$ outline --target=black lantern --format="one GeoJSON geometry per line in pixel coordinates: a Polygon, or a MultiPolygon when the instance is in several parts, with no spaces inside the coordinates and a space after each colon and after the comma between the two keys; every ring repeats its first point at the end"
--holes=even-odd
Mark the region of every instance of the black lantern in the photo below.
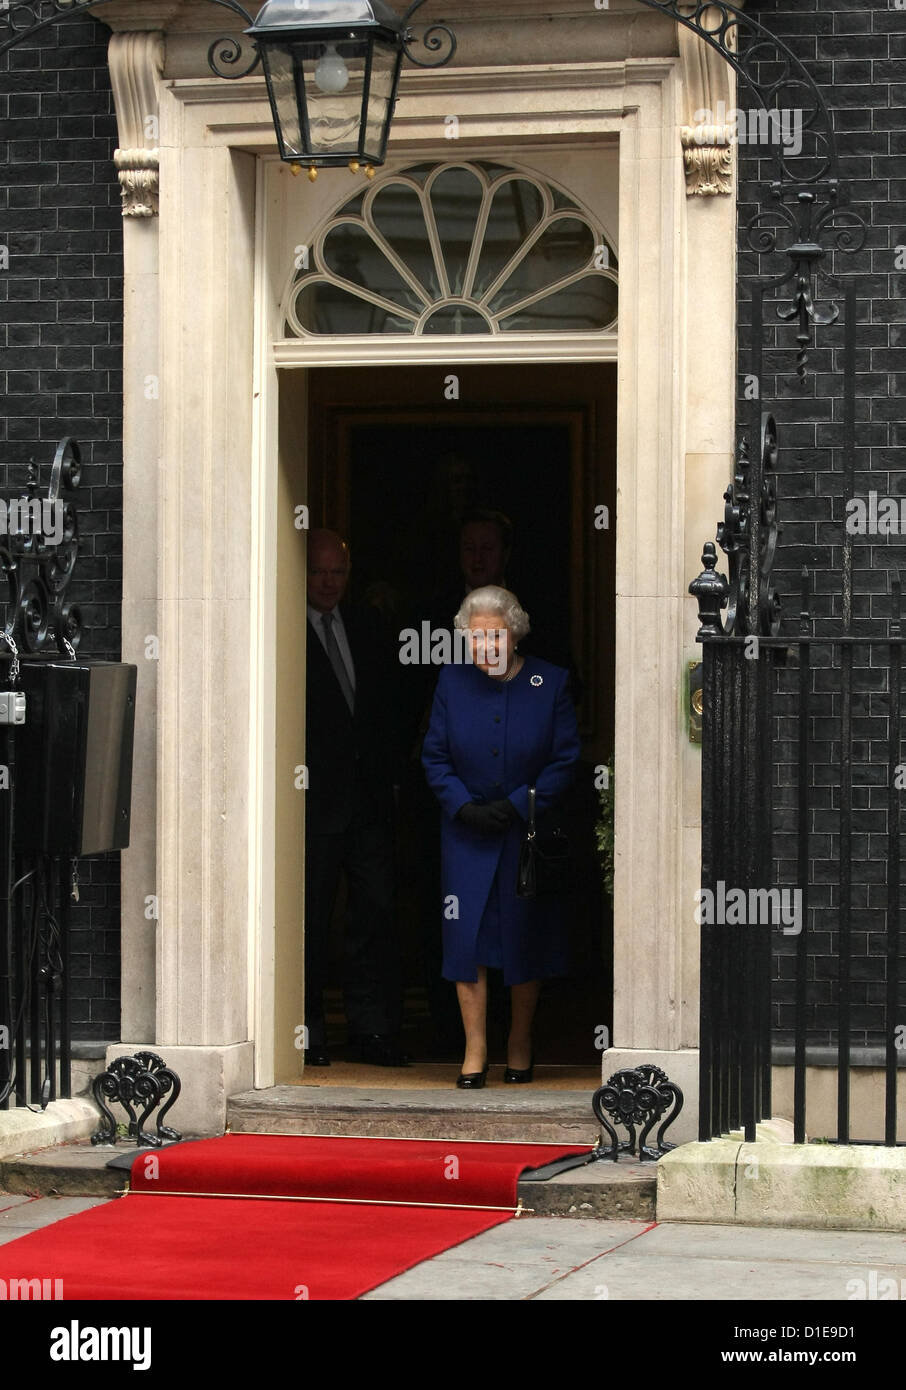
{"type": "Polygon", "coordinates": [[[401,18],[382,0],[267,0],[247,34],[254,41],[263,66],[282,160],[309,168],[311,178],[319,167],[348,166],[369,172],[384,162],[404,52],[420,66],[439,66],[449,61],[455,50],[455,38],[445,25],[436,25],[425,35],[425,47],[434,52],[448,48],[438,62],[422,62],[408,51],[412,38],[407,26],[409,17],[425,0],[417,0],[401,18]]]}

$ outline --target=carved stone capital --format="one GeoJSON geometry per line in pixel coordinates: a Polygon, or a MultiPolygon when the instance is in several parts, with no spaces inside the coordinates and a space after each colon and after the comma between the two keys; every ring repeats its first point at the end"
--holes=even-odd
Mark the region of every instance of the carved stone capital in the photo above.
{"type": "MultiPolygon", "coordinates": [[[[687,120],[681,131],[688,196],[706,196],[729,195],[733,190],[732,167],[732,149],[735,126],[730,124],[735,104],[736,84],[735,73],[724,57],[685,25],[678,24],[677,28],[684,83],[684,100],[687,120]]],[[[716,24],[718,16],[714,13],[711,21],[716,24]]]]}
{"type": "Polygon", "coordinates": [[[113,152],[122,192],[124,217],[152,217],[158,212],[158,169],[159,115],[158,84],[163,67],[164,41],[161,31],[140,31],[112,34],[108,48],[108,61],[118,122],[119,147],[113,152]]]}
{"type": "Polygon", "coordinates": [[[700,127],[684,127],[681,132],[687,187],[687,196],[711,196],[731,194],[733,190],[732,167],[732,147],[729,130],[725,127],[700,127]]]}

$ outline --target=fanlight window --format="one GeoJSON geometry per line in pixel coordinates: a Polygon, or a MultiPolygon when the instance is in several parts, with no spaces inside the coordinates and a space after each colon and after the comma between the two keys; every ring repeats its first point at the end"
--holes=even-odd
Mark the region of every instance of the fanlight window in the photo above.
{"type": "Polygon", "coordinates": [[[410,335],[599,332],[614,328],[617,315],[617,258],[601,229],[565,192],[536,176],[478,161],[465,164],[419,165],[391,175],[350,199],[319,233],[311,249],[309,266],[294,278],[285,307],[286,336],[392,334],[410,335]]]}

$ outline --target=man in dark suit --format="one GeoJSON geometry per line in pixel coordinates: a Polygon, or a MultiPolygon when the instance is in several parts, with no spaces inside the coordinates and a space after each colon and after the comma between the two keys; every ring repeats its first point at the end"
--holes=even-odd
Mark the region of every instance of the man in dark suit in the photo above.
{"type": "Polygon", "coordinates": [[[336,532],[315,529],[308,538],[308,625],[306,699],[307,744],[305,974],[308,1064],[329,1065],[323,997],[327,973],[329,929],[341,870],[345,871],[348,897],[343,992],[350,1041],[360,1061],[393,1066],[407,1064],[398,1043],[402,1019],[401,979],[394,918],[393,817],[399,738],[396,728],[395,661],[375,622],[343,603],[349,577],[349,548],[336,532]]]}

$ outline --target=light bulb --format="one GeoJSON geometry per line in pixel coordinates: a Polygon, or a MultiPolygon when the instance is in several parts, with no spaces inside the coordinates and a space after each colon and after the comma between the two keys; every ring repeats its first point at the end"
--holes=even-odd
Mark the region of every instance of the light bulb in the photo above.
{"type": "Polygon", "coordinates": [[[326,94],[338,94],[345,90],[349,82],[349,72],[345,63],[333,44],[329,44],[325,53],[319,60],[314,73],[314,80],[319,89],[326,94]]]}

